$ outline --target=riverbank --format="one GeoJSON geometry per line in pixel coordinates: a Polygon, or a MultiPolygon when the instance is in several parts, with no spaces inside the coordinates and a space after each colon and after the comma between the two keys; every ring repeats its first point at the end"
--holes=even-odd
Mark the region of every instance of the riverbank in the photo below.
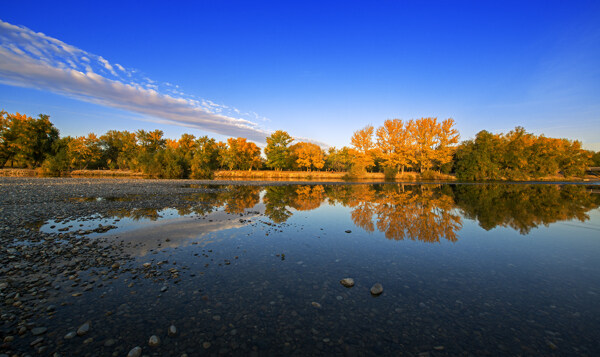
{"type": "MultiPolygon", "coordinates": [[[[405,182],[429,182],[433,181],[452,182],[457,182],[455,175],[432,172],[421,174],[414,172],[399,173],[393,178],[386,177],[383,173],[368,173],[364,176],[359,178],[349,178],[346,172],[304,171],[240,170],[222,170],[215,172],[214,181],[230,180],[235,181],[255,181],[259,180],[270,181],[328,182],[346,182],[350,181],[367,182],[382,182],[386,181],[405,182]]],[[[126,179],[137,178],[151,179],[151,177],[142,173],[129,170],[74,170],[63,177],[100,178],[122,178],[126,179]]],[[[501,182],[555,182],[559,183],[566,182],[593,182],[600,181],[600,175],[587,175],[583,177],[568,177],[558,174],[551,176],[519,180],[505,180],[501,182]]],[[[0,172],[0,177],[46,177],[36,169],[18,169],[2,168],[0,172]]],[[[491,181],[478,181],[482,182],[493,182],[491,181]]]]}

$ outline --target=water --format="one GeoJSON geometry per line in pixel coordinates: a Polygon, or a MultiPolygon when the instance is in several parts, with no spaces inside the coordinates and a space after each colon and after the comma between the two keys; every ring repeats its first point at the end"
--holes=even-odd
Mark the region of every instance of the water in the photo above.
{"type": "MultiPolygon", "coordinates": [[[[596,186],[570,185],[381,185],[274,186],[266,187],[235,186],[209,194],[182,195],[182,206],[114,212],[112,217],[82,217],[79,222],[48,222],[39,229],[44,231],[92,229],[99,224],[115,226],[106,233],[90,233],[100,239],[123,242],[124,252],[135,257],[130,270],[119,273],[117,279],[94,271],[80,273],[81,281],[95,287],[76,298],[67,295],[48,325],[62,335],[88,320],[92,321],[93,341],[83,345],[81,340],[62,341],[58,349],[65,355],[90,351],[102,355],[123,355],[135,346],[142,346],[145,353],[172,356],[205,354],[244,355],[386,355],[427,353],[435,355],[597,355],[600,321],[600,197],[596,186]],[[383,295],[372,296],[369,290],[374,283],[383,284],[383,295]],[[160,336],[161,346],[153,348],[147,346],[150,335],[160,336]],[[347,289],[338,282],[345,277],[354,278],[355,286],[347,289]],[[179,333],[171,338],[166,332],[172,323],[179,333]]],[[[81,288],[65,286],[65,295],[81,288]]]]}

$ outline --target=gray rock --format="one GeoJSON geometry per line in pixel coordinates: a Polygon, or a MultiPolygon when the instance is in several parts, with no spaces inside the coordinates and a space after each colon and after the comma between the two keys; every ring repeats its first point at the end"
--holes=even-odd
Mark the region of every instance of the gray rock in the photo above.
{"type": "Polygon", "coordinates": [[[47,331],[47,328],[45,327],[36,327],[31,330],[32,334],[35,336],[43,334],[47,331]]]}
{"type": "Polygon", "coordinates": [[[64,339],[68,339],[67,340],[74,338],[76,336],[76,332],[74,331],[70,331],[72,332],[68,332],[64,337],[64,339]]]}
{"type": "Polygon", "coordinates": [[[80,326],[77,331],[77,335],[82,336],[88,333],[90,329],[90,322],[86,322],[80,326]]]}
{"type": "Polygon", "coordinates": [[[353,287],[355,283],[353,279],[351,278],[345,278],[341,280],[340,281],[340,282],[343,286],[348,288],[353,287]]]}
{"type": "Polygon", "coordinates": [[[160,291],[162,292],[166,292],[168,289],[168,288],[165,284],[161,289],[160,291]]]}
{"type": "Polygon", "coordinates": [[[169,326],[168,331],[168,335],[172,337],[176,335],[177,335],[177,329],[174,325],[170,325],[172,326],[169,326]]]}
{"type": "Polygon", "coordinates": [[[158,336],[154,335],[150,337],[148,342],[150,347],[158,347],[160,344],[160,338],[158,336]]]}
{"type": "Polygon", "coordinates": [[[372,295],[377,296],[383,293],[383,288],[381,284],[380,283],[376,283],[371,287],[370,291],[372,295]]]}
{"type": "Polygon", "coordinates": [[[138,346],[137,346],[132,349],[131,349],[127,355],[127,357],[140,357],[142,353],[142,348],[138,346]]]}

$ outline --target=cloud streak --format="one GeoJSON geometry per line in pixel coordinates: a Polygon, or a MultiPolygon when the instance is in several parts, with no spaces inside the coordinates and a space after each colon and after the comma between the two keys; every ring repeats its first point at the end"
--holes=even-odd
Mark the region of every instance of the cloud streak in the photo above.
{"type": "Polygon", "coordinates": [[[258,123],[239,117],[243,114],[250,118],[259,119],[258,115],[243,113],[237,109],[188,95],[178,90],[178,86],[164,84],[169,94],[159,91],[160,86],[149,78],[140,76],[137,71],[128,69],[120,64],[110,62],[102,57],[87,52],[56,39],[20,26],[16,26],[0,20],[0,82],[11,85],[51,91],[89,102],[125,110],[165,120],[172,124],[195,128],[227,136],[240,136],[263,144],[270,132],[261,128],[258,123]]]}

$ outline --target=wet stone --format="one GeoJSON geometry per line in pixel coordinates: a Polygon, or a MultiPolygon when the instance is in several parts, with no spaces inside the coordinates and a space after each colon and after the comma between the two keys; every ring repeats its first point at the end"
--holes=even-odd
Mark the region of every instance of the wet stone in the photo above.
{"type": "Polygon", "coordinates": [[[174,325],[170,325],[172,326],[169,326],[168,331],[168,335],[172,337],[177,335],[177,329],[174,325]]]}
{"type": "Polygon", "coordinates": [[[341,280],[340,281],[341,285],[348,288],[353,287],[355,283],[353,279],[351,278],[345,278],[341,280]]]}
{"type": "Polygon", "coordinates": [[[140,357],[142,353],[142,348],[138,346],[136,346],[128,352],[127,357],[140,357]]]}
{"type": "Polygon", "coordinates": [[[370,291],[372,295],[377,296],[383,293],[383,287],[380,283],[376,283],[371,287],[370,291]]]}
{"type": "Polygon", "coordinates": [[[83,324],[78,328],[77,333],[78,336],[82,336],[88,333],[90,329],[90,324],[91,323],[87,322],[83,324]]]}
{"type": "Polygon", "coordinates": [[[150,337],[148,343],[150,347],[158,347],[160,344],[160,338],[158,336],[154,335],[150,337]]]}
{"type": "Polygon", "coordinates": [[[31,330],[31,333],[35,336],[43,334],[47,331],[47,328],[45,327],[36,327],[31,330]]]}

